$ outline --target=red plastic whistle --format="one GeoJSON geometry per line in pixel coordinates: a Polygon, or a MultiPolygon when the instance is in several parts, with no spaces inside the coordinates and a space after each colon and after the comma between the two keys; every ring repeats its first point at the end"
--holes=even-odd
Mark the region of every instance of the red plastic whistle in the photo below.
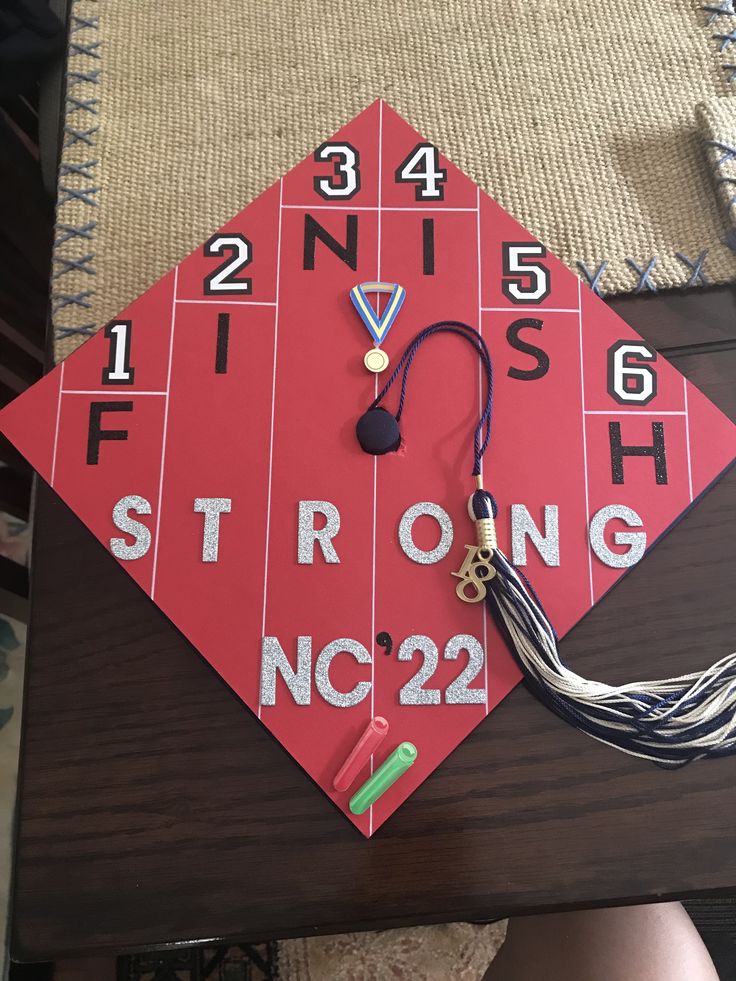
{"type": "Polygon", "coordinates": [[[341,792],[348,790],[387,734],[390,726],[384,717],[375,717],[369,723],[343,765],[338,772],[333,781],[333,786],[336,791],[341,792]]]}

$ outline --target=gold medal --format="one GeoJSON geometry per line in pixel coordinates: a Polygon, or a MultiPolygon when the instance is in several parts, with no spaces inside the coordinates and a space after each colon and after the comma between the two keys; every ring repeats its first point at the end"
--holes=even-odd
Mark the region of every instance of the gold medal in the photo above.
{"type": "Polygon", "coordinates": [[[371,372],[378,374],[385,370],[389,363],[389,357],[382,349],[375,347],[366,352],[363,359],[364,366],[371,372]]]}
{"type": "Polygon", "coordinates": [[[375,347],[364,354],[363,360],[365,367],[374,374],[382,373],[389,364],[389,357],[379,347],[385,339],[404,301],[406,292],[399,283],[367,282],[355,285],[350,292],[350,298],[360,318],[375,342],[375,347]],[[389,298],[383,313],[379,315],[378,310],[373,308],[368,300],[367,293],[389,294],[389,298]]]}

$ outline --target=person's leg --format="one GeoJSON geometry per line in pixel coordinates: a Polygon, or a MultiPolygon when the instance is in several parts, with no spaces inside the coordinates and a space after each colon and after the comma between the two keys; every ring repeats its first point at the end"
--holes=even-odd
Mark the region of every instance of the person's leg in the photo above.
{"type": "Polygon", "coordinates": [[[509,920],[506,941],[482,981],[625,981],[718,981],[718,976],[708,952],[688,915],[679,902],[513,918],[509,920]]]}

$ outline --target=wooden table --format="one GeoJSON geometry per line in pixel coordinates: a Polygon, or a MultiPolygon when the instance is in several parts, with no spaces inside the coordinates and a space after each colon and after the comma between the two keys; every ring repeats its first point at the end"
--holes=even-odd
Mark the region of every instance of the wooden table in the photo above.
{"type": "MultiPolygon", "coordinates": [[[[43,485],[38,492],[12,950],[15,959],[32,960],[221,938],[251,940],[464,919],[480,921],[507,914],[727,890],[736,886],[736,759],[703,762],[671,773],[611,750],[570,729],[519,688],[468,738],[369,842],[362,838],[50,490],[43,485]]],[[[562,644],[563,655],[585,675],[618,682],[702,668],[736,647],[736,471],[730,471],[656,548],[596,607],[562,644]]],[[[612,305],[732,418],[736,419],[736,289],[617,299],[612,305]]]]}

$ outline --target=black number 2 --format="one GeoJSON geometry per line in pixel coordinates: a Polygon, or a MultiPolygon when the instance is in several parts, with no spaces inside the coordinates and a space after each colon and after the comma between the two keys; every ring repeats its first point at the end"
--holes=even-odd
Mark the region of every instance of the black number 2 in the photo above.
{"type": "Polygon", "coordinates": [[[251,293],[252,281],[249,277],[236,278],[236,274],[251,263],[253,254],[252,243],[240,233],[216,234],[204,244],[204,255],[210,257],[228,255],[228,259],[204,278],[203,290],[205,295],[242,295],[251,293]]]}

